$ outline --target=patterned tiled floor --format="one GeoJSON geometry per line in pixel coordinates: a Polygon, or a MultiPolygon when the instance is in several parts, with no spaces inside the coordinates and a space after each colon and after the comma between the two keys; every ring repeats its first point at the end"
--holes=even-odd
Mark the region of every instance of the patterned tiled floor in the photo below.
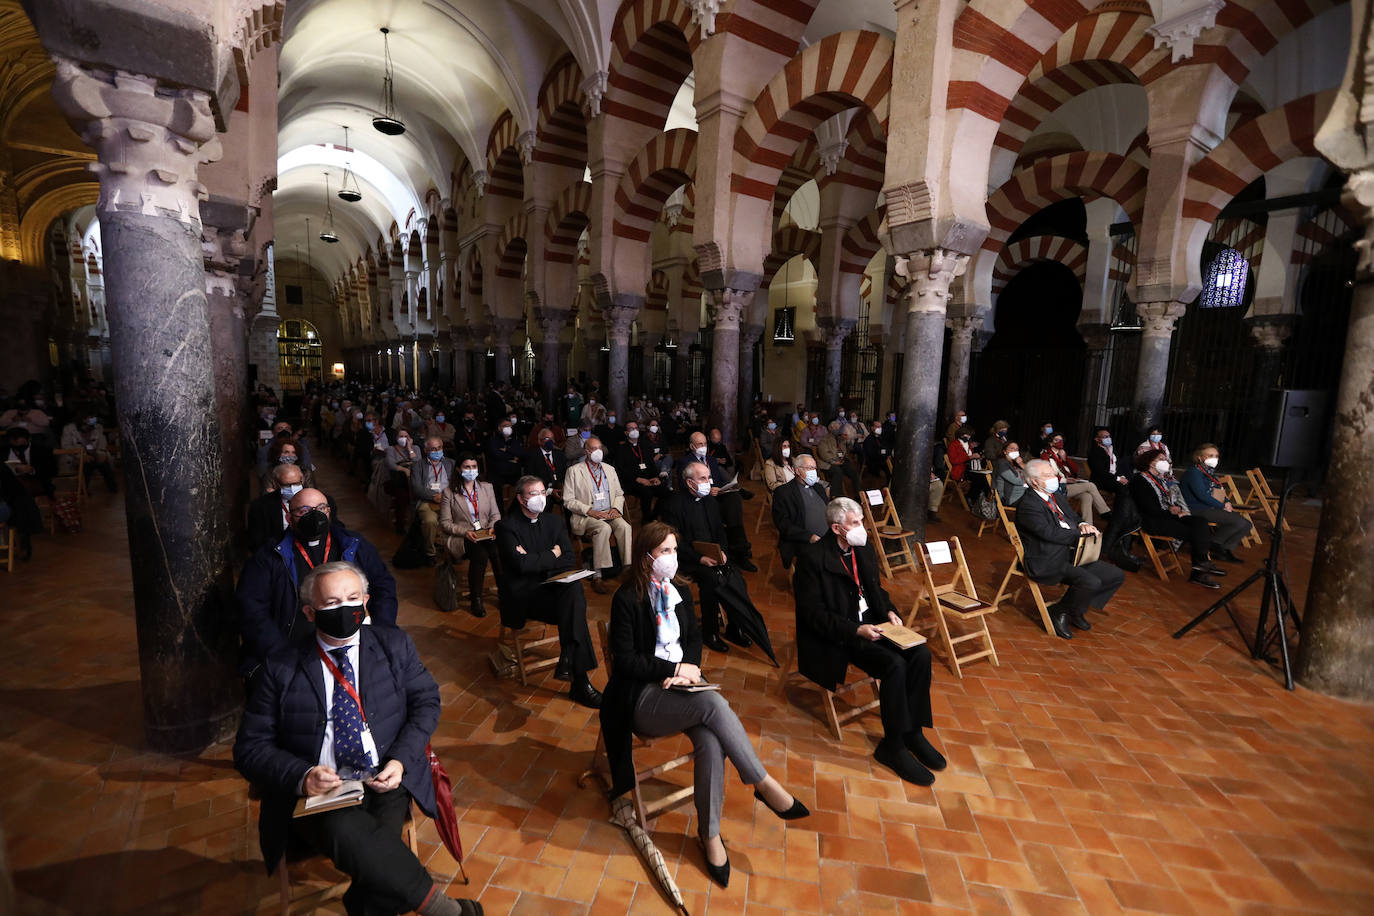
{"type": "MultiPolygon", "coordinates": [[[[1217,594],[1143,573],[1132,575],[1109,613],[1071,643],[1046,637],[1025,610],[1005,605],[992,622],[1002,664],[974,663],[960,681],[938,660],[934,695],[937,741],[951,761],[931,790],[906,786],[870,759],[879,724],[872,715],[850,724],[837,744],[821,721],[815,692],[796,682],[784,701],[776,697],[777,671],[755,653],[707,654],[707,674],[723,682],[769,769],[814,810],[812,817],[784,828],[730,775],[722,830],[735,872],[727,892],[709,885],[687,808],[660,818],[653,835],[694,914],[978,912],[1374,912],[1374,709],[1282,688],[1272,668],[1250,660],[1223,614],[1179,642],[1168,636],[1217,594]]],[[[0,646],[0,753],[7,762],[0,811],[22,913],[272,913],[276,888],[260,866],[254,808],[222,745],[189,760],[151,754],[141,747],[141,709],[122,503],[98,491],[87,506],[85,533],[37,540],[35,559],[3,580],[6,638],[0,646]]],[[[478,896],[492,914],[651,914],[671,911],[595,788],[576,786],[596,739],[596,719],[543,682],[526,687],[494,678],[486,660],[499,624],[431,608],[429,571],[400,572],[401,618],[442,687],[445,709],[434,743],[452,773],[472,884],[449,889],[455,896],[478,896]]],[[[1009,560],[1010,546],[990,533],[976,541],[969,515],[949,504],[931,535],[963,538],[979,589],[991,595],[1009,560]]],[[[327,467],[322,475],[350,521],[390,554],[397,542],[352,484],[327,467]]],[[[780,647],[791,642],[792,594],[761,572],[748,578],[780,647]]],[[[1288,562],[1295,594],[1305,596],[1317,510],[1298,506],[1288,562]]],[[[448,880],[457,869],[425,822],[421,850],[432,872],[448,880]]],[[[912,600],[911,584],[904,580],[892,589],[900,605],[912,600]]],[[[594,616],[605,616],[610,599],[589,593],[594,616]]],[[[756,539],[757,554],[768,557],[772,532],[756,539]]]]}

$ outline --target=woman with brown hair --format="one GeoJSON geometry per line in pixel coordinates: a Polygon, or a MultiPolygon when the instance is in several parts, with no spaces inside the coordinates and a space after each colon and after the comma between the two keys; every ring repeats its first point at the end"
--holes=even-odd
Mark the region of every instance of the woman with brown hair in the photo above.
{"type": "Polygon", "coordinates": [[[272,471],[278,464],[293,464],[300,468],[303,476],[303,486],[313,489],[314,483],[312,471],[300,462],[300,449],[293,439],[286,437],[279,437],[274,439],[269,447],[267,460],[268,472],[261,477],[262,493],[276,489],[276,484],[272,476],[272,471]]]}
{"type": "Polygon", "coordinates": [[[710,877],[725,888],[730,874],[728,855],[718,833],[723,798],[725,758],[733,763],[744,783],[755,786],[754,795],[785,821],[807,816],[810,812],[765,771],[735,713],[717,689],[688,692],[682,689],[701,681],[702,639],[689,591],[673,584],[677,569],[677,532],[668,524],[656,521],[643,526],[634,537],[629,580],[614,593],[610,614],[610,675],[600,716],[611,771],[613,799],[634,788],[633,735],[658,738],[685,732],[694,746],[694,789],[699,835],[710,877]]]}

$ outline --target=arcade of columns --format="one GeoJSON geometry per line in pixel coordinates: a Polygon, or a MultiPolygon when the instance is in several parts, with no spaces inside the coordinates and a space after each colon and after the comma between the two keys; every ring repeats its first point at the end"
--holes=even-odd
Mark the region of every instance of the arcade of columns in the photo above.
{"type": "MultiPolygon", "coordinates": [[[[838,143],[809,153],[821,165],[821,228],[815,246],[818,326],[828,348],[826,379],[831,406],[838,399],[840,345],[858,318],[858,280],[879,245],[891,256],[902,289],[889,334],[905,343],[896,496],[909,519],[922,519],[942,370],[954,401],[967,389],[969,351],[990,309],[993,267],[1014,225],[1055,199],[1110,197],[1138,227],[1139,248],[1130,290],[1145,325],[1134,408],[1142,424],[1159,417],[1173,325],[1200,288],[1199,252],[1211,221],[1234,193],[1287,158],[1319,152],[1349,172],[1350,208],[1368,220],[1374,205],[1374,167],[1367,130],[1374,56],[1357,44],[1343,87],[1260,116],[1244,136],[1226,136],[1228,104],[1243,70],[1259,56],[1253,22],[1166,34],[1155,48],[1146,5],[1119,2],[1102,12],[1009,0],[896,0],[897,37],[846,31],[794,51],[803,26],[760,0],[628,1],[605,58],[589,73],[570,57],[545,83],[538,124],[497,121],[484,162],[461,161],[426,199],[427,212],[408,230],[384,231],[333,289],[353,372],[473,387],[467,352],[491,347],[502,380],[522,329],[539,328],[538,358],[551,385],[565,376],[575,313],[582,342],[606,340],[611,406],[623,410],[633,324],[647,327],[650,298],[689,331],[706,294],[712,343],[711,417],[731,440],[753,393],[740,383],[767,318],[766,289],[779,262],[778,198],[819,126],[841,124],[838,143]],[[999,124],[1019,92],[1083,51],[1097,27],[1116,29],[1113,48],[1093,50],[1135,73],[1149,97],[1148,166],[1113,154],[1066,153],[999,180],[992,163],[1005,146],[999,124]],[[664,131],[664,87],[645,86],[646,66],[671,90],[694,73],[698,130],[664,131]],[[559,145],[569,116],[585,126],[585,164],[559,145]],[[644,61],[665,35],[676,35],[688,59],[644,61]],[[947,326],[956,345],[946,366],[942,354],[947,326]],[[673,196],[674,226],[659,223],[673,196]]],[[[267,0],[173,3],[179,15],[150,17],[132,3],[59,0],[25,6],[56,69],[55,98],[97,158],[104,300],[129,483],[126,493],[148,737],[156,748],[195,748],[225,734],[236,712],[228,520],[243,507],[236,443],[242,442],[246,369],[279,320],[271,296],[276,56],[284,4],[267,0]],[[98,18],[74,15],[89,6],[119,12],[98,18]]],[[[1374,475],[1358,457],[1374,446],[1374,317],[1367,283],[1374,270],[1363,248],[1329,481],[1342,498],[1326,501],[1302,652],[1305,682],[1332,693],[1373,697],[1367,506],[1374,505],[1374,475]]],[[[1367,35],[1367,2],[1354,3],[1355,36],[1367,35]]],[[[1089,275],[1102,274],[1103,255],[1089,252],[1089,275]]],[[[1089,334],[1107,320],[1100,311],[1084,319],[1089,334]]],[[[1259,325],[1281,344],[1283,322],[1259,325]]]]}

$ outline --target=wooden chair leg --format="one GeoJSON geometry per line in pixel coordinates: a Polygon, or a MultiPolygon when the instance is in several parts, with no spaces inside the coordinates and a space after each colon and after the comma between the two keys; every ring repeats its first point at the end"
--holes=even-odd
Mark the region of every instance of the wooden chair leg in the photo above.
{"type": "Polygon", "coordinates": [[[833,735],[837,741],[842,741],[841,725],[834,704],[833,695],[831,691],[821,689],[822,695],[828,723],[833,735]]]}
{"type": "Polygon", "coordinates": [[[1043,595],[1039,588],[1038,584],[1027,578],[1028,585],[1042,620],[1042,624],[1047,634],[1053,635],[1055,631],[1047,605],[1044,600],[1043,595]]]}
{"type": "Polygon", "coordinates": [[[1160,580],[1166,582],[1168,581],[1168,576],[1158,553],[1150,536],[1142,531],[1141,537],[1149,557],[1160,580]]]}

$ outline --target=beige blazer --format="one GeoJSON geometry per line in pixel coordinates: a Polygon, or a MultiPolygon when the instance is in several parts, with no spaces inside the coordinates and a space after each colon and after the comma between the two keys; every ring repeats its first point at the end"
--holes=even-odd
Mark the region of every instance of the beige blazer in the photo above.
{"type": "Polygon", "coordinates": [[[774,459],[770,458],[764,462],[763,471],[764,482],[770,492],[794,479],[796,475],[794,468],[787,464],[779,465],[774,463],[774,459]]]}
{"type": "MultiPolygon", "coordinates": [[[[444,492],[439,511],[439,523],[441,529],[447,537],[446,546],[452,556],[460,560],[465,556],[466,534],[474,529],[468,499],[464,493],[449,486],[444,492]]],[[[483,529],[491,530],[502,517],[492,484],[478,480],[477,485],[479,520],[483,529]]]]}
{"type": "MultiPolygon", "coordinates": [[[[587,514],[593,507],[595,488],[587,462],[583,461],[569,467],[565,475],[563,495],[565,509],[569,512],[573,532],[580,535],[585,530],[588,519],[587,514]]],[[[610,500],[610,507],[624,515],[624,494],[615,469],[603,460],[601,471],[605,473],[610,500]]]]}

